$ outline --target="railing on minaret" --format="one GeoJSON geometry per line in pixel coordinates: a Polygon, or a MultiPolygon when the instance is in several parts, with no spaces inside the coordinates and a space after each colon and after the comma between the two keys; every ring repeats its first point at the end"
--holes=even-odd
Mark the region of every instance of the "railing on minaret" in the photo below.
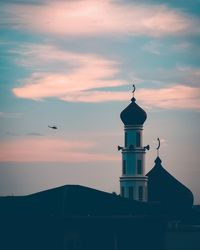
{"type": "Polygon", "coordinates": [[[150,149],[149,145],[143,147],[143,138],[142,134],[143,130],[143,124],[146,119],[146,112],[135,103],[136,100],[134,94],[136,89],[134,84],[133,86],[133,96],[130,103],[127,108],[124,109],[121,113],[121,119],[124,124],[124,147],[118,146],[118,150],[121,150],[122,154],[122,175],[120,178],[120,192],[123,197],[135,200],[143,201],[147,201],[147,182],[148,178],[145,174],[145,151],[150,149]]]}

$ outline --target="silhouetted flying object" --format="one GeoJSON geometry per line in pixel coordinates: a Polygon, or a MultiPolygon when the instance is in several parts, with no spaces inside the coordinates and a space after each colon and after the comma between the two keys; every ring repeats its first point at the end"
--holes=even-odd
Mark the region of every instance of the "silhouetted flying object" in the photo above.
{"type": "Polygon", "coordinates": [[[49,128],[54,129],[58,129],[58,127],[56,126],[50,126],[48,125],[49,128]]]}

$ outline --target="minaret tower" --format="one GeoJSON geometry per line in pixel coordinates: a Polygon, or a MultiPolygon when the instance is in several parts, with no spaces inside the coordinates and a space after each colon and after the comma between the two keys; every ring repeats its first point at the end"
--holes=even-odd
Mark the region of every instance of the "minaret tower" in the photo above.
{"type": "Polygon", "coordinates": [[[129,199],[143,201],[147,201],[147,184],[148,178],[145,174],[145,153],[146,149],[149,150],[149,145],[144,147],[143,144],[143,124],[146,120],[147,116],[146,112],[140,107],[135,103],[136,99],[134,98],[135,86],[133,85],[134,88],[133,93],[133,97],[130,104],[121,112],[120,117],[124,125],[124,147],[118,146],[118,150],[122,150],[122,175],[120,178],[120,192],[121,196],[129,199]]]}

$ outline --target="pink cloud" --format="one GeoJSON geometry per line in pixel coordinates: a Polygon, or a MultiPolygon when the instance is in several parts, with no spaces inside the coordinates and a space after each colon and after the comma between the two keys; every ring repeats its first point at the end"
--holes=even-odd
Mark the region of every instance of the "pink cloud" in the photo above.
{"type": "Polygon", "coordinates": [[[181,85],[176,85],[171,87],[160,89],[141,89],[137,91],[137,99],[143,103],[145,105],[149,107],[163,108],[170,109],[176,108],[181,109],[200,109],[200,88],[196,87],[192,87],[181,85]]]}
{"type": "Polygon", "coordinates": [[[68,96],[77,96],[81,92],[95,88],[110,87],[120,86],[121,85],[126,84],[124,80],[117,79],[116,81],[111,79],[116,76],[118,72],[118,63],[112,60],[93,54],[79,54],[61,50],[54,46],[48,45],[44,46],[31,44],[32,45],[26,45],[17,52],[13,51],[11,52],[17,53],[22,57],[18,60],[18,64],[27,65],[27,62],[31,61],[32,66],[38,66],[48,64],[54,62],[61,62],[66,67],[66,72],[52,73],[34,73],[29,78],[25,80],[23,85],[12,90],[17,97],[38,100],[49,97],[56,97],[64,100],[68,96]],[[69,68],[71,69],[67,72],[69,68]]]}
{"type": "MultiPolygon", "coordinates": [[[[52,73],[34,73],[22,83],[22,86],[14,88],[12,91],[17,97],[38,100],[42,100],[49,97],[57,98],[64,101],[75,102],[97,102],[120,101],[127,101],[130,97],[129,93],[120,91],[100,91],[94,89],[106,87],[114,87],[128,84],[123,80],[117,79],[118,68],[119,64],[115,61],[93,54],[81,54],[64,51],[52,45],[25,44],[17,51],[13,51],[13,53],[18,53],[19,55],[18,63],[25,63],[31,60],[32,66],[39,66],[54,62],[61,62],[66,68],[66,72],[52,73]],[[117,78],[115,80],[111,78],[117,78]]],[[[178,83],[170,87],[158,89],[141,89],[137,90],[137,99],[145,105],[149,107],[170,108],[184,108],[199,109],[200,107],[199,95],[200,89],[197,87],[191,87],[178,83]]],[[[174,79],[178,82],[182,82],[185,84],[197,84],[200,73],[199,74],[199,69],[185,68],[180,68],[180,67],[170,72],[166,72],[162,70],[158,70],[157,81],[164,82],[167,80],[169,83],[174,79]]]]}
{"type": "Polygon", "coordinates": [[[116,67],[119,63],[113,60],[109,60],[99,55],[90,53],[77,53],[61,49],[55,45],[49,44],[42,44],[26,43],[22,43],[16,48],[12,48],[8,51],[12,54],[17,55],[15,59],[14,59],[16,63],[29,68],[30,66],[34,67],[35,66],[41,69],[43,65],[60,62],[66,66],[77,67],[82,67],[80,66],[89,67],[92,63],[95,67],[99,67],[99,71],[102,67],[104,72],[106,69],[106,74],[112,75],[114,70],[114,66],[116,67]],[[110,70],[112,71],[107,71],[110,70]]]}
{"type": "MultiPolygon", "coordinates": [[[[119,91],[101,91],[93,90],[94,88],[111,87],[118,86],[126,83],[120,80],[106,80],[105,78],[115,74],[117,69],[112,69],[113,65],[108,62],[110,61],[94,59],[97,69],[94,66],[93,61],[87,57],[87,64],[83,63],[81,67],[68,74],[57,73],[51,74],[34,74],[31,78],[27,79],[24,86],[13,89],[13,93],[18,97],[39,100],[50,97],[54,97],[64,101],[75,102],[97,102],[120,101],[127,101],[130,97],[130,93],[119,91]],[[100,64],[103,68],[99,70],[98,64],[100,64]]],[[[200,109],[200,88],[187,86],[179,84],[170,87],[158,89],[137,89],[137,100],[141,102],[144,105],[150,107],[162,108],[195,109],[200,109]]],[[[198,71],[194,72],[198,75],[198,71]]]]}
{"type": "Polygon", "coordinates": [[[152,36],[175,35],[196,33],[199,32],[199,20],[185,14],[179,10],[175,10],[163,5],[148,5],[132,3],[126,4],[122,1],[102,0],[103,1],[93,0],[87,0],[65,1],[59,0],[61,1],[49,1],[42,5],[10,4],[5,5],[4,10],[8,17],[7,22],[14,28],[31,30],[36,32],[60,35],[82,36],[123,34],[124,35],[147,35],[152,36]]]}
{"type": "Polygon", "coordinates": [[[88,103],[100,102],[119,101],[128,101],[126,100],[130,99],[130,94],[127,92],[120,92],[102,91],[84,91],[80,92],[76,92],[70,93],[62,97],[61,99],[65,101],[74,102],[88,102],[88,103]]]}
{"type": "MultiPolygon", "coordinates": [[[[200,109],[200,88],[192,87],[181,85],[176,85],[171,87],[160,89],[138,89],[136,93],[136,98],[141,105],[144,105],[150,108],[178,109],[200,109]]],[[[126,92],[111,92],[93,91],[88,92],[84,92],[76,93],[67,96],[61,99],[66,101],[77,102],[96,102],[117,101],[126,101],[131,98],[130,94],[126,92]]]]}
{"type": "Polygon", "coordinates": [[[55,162],[83,162],[112,161],[116,161],[118,158],[112,155],[107,154],[103,153],[90,153],[89,150],[95,146],[93,142],[77,141],[67,141],[63,139],[45,138],[36,138],[38,139],[30,138],[19,139],[15,139],[5,140],[0,142],[0,161],[3,162],[55,162]]]}

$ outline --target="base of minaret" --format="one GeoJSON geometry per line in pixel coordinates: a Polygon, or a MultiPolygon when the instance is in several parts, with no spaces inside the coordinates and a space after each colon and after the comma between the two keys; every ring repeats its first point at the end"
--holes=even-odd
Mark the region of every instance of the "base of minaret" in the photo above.
{"type": "Polygon", "coordinates": [[[120,195],[125,198],[128,198],[132,200],[136,200],[140,201],[145,202],[148,200],[148,194],[147,187],[148,177],[146,176],[124,176],[120,177],[120,195]]]}

